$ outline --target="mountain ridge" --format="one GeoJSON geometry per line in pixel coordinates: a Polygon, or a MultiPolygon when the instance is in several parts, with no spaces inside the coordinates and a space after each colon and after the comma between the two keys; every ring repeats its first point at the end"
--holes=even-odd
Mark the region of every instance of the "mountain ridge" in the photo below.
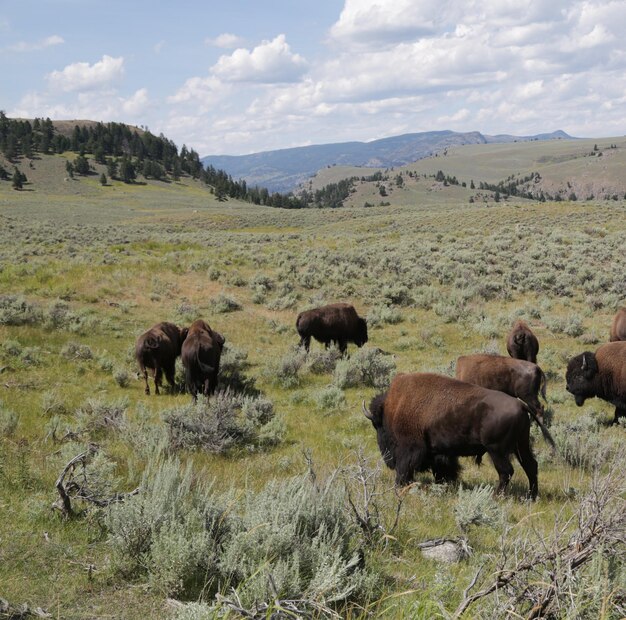
{"type": "Polygon", "coordinates": [[[272,191],[290,191],[323,168],[335,165],[369,167],[389,167],[402,166],[442,151],[449,147],[471,144],[481,144],[523,141],[539,141],[559,139],[576,139],[561,130],[529,136],[515,136],[507,134],[492,136],[483,134],[479,131],[459,132],[441,130],[435,131],[403,134],[365,142],[355,141],[312,145],[265,151],[240,156],[224,155],[209,155],[200,158],[201,164],[223,170],[236,179],[244,179],[248,184],[266,187],[272,191]]]}

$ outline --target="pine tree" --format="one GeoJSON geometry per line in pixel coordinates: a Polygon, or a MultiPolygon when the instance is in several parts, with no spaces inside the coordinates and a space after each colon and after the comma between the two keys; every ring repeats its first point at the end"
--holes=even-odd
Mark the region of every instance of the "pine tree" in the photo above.
{"type": "Polygon", "coordinates": [[[105,173],[102,173],[100,176],[100,183],[102,186],[106,186],[107,184],[107,178],[105,173]]]}

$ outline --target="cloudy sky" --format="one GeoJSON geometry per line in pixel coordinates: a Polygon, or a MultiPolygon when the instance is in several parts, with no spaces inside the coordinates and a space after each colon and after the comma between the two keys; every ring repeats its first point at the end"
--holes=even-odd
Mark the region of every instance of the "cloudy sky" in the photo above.
{"type": "Polygon", "coordinates": [[[625,135],[626,129],[626,0],[215,0],[167,2],[160,0],[0,0],[0,108],[10,117],[49,117],[54,120],[85,119],[141,125],[201,154],[240,154],[301,145],[358,140],[365,141],[405,133],[445,129],[526,135],[562,129],[581,138],[625,135]]]}

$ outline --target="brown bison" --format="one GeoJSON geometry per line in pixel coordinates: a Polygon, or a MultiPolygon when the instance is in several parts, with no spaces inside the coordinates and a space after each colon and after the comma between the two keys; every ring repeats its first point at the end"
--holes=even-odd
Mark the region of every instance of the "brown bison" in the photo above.
{"type": "Polygon", "coordinates": [[[162,382],[163,371],[173,392],[175,388],[175,360],[181,353],[181,348],[188,332],[187,328],[180,328],[173,323],[163,322],[155,325],[139,337],[136,343],[135,354],[140,370],[145,382],[145,393],[150,394],[147,369],[151,369],[155,385],[155,393],[159,395],[162,382]]]}
{"type": "Polygon", "coordinates": [[[539,400],[539,393],[546,401],[546,376],[540,367],[533,363],[526,361],[498,355],[475,354],[458,357],[456,364],[456,378],[460,380],[487,388],[500,391],[520,399],[532,408],[539,419],[543,420],[544,410],[539,400]]]}
{"type": "Polygon", "coordinates": [[[527,324],[521,320],[517,320],[513,326],[507,337],[507,351],[512,358],[525,360],[536,364],[539,347],[538,340],[527,324]]]}
{"type": "Polygon", "coordinates": [[[617,423],[619,418],[626,415],[626,342],[619,342],[605,343],[594,352],[585,352],[571,359],[568,364],[566,375],[566,388],[575,398],[576,405],[581,407],[588,398],[597,397],[610,403],[616,407],[613,423],[617,423]]]}
{"type": "Polygon", "coordinates": [[[618,310],[613,320],[610,332],[610,342],[621,341],[626,341],[626,307],[623,307],[618,310]]]}
{"type": "Polygon", "coordinates": [[[530,414],[540,426],[547,440],[554,444],[547,430],[525,403],[504,393],[459,381],[446,376],[426,373],[397,374],[386,393],[377,396],[372,400],[369,411],[363,406],[364,413],[376,429],[379,448],[388,467],[396,471],[396,485],[404,485],[410,483],[415,472],[431,469],[437,481],[457,479],[459,469],[458,456],[481,456],[487,451],[499,475],[498,493],[505,489],[513,473],[510,457],[514,453],[528,477],[530,494],[534,499],[538,493],[537,464],[530,446],[530,414]]]}
{"type": "Polygon", "coordinates": [[[296,328],[301,338],[300,345],[305,347],[306,351],[309,351],[311,337],[327,346],[331,343],[336,343],[341,353],[345,353],[347,349],[347,343],[351,342],[361,347],[368,341],[367,324],[365,319],[359,317],[355,309],[351,304],[343,303],[336,303],[305,311],[299,314],[296,321],[296,328]]]}
{"type": "Polygon", "coordinates": [[[204,321],[199,319],[193,322],[190,326],[182,348],[182,361],[185,371],[186,387],[192,396],[196,401],[198,392],[208,396],[214,393],[216,388],[221,354],[225,340],[223,336],[216,332],[204,321]]]}

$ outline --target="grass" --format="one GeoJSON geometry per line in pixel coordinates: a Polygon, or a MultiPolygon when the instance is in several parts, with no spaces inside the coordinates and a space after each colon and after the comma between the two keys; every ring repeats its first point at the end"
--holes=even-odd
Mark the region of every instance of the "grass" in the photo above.
{"type": "MultiPolygon", "coordinates": [[[[166,319],[183,324],[195,314],[206,319],[231,345],[248,352],[246,371],[286,423],[286,437],[277,447],[266,451],[181,452],[179,458],[192,460],[194,476],[238,497],[307,470],[303,452],[308,450],[320,476],[353,462],[361,448],[373,463],[381,463],[374,433],[359,407],[378,390],[370,387],[347,387],[328,404],[326,394],[333,373],[317,374],[302,368],[297,386],[284,387],[270,373],[299,340],[293,326],[299,309],[334,300],[352,300],[361,315],[384,306],[402,319],[371,326],[368,346],[392,354],[398,371],[448,371],[457,356],[493,347],[503,354],[505,333],[515,317],[525,317],[540,340],[539,363],[549,376],[548,395],[556,424],[591,413],[604,419],[612,418],[612,407],[598,400],[590,401],[579,411],[564,389],[566,359],[588,348],[584,335],[596,334],[605,342],[615,308],[624,302],[626,220],[622,202],[474,204],[453,192],[424,193],[418,203],[412,193],[386,207],[290,212],[228,202],[217,203],[207,190],[190,182],[176,186],[104,187],[79,179],[44,193],[45,176],[33,180],[32,192],[16,192],[0,182],[0,295],[23,295],[46,315],[60,297],[77,320],[59,325],[0,325],[0,397],[4,409],[18,414],[16,431],[0,439],[0,595],[12,602],[41,606],[58,618],[166,617],[164,597],[141,581],[125,581],[112,568],[107,535],[96,513],[65,522],[49,507],[57,498],[53,485],[72,448],[79,452],[95,438],[114,463],[124,491],[139,482],[147,459],[136,443],[167,428],[160,414],[189,402],[186,395],[145,396],[131,355],[137,335],[155,323],[166,319]],[[45,430],[51,418],[44,410],[45,394],[63,403],[62,426],[77,427],[77,412],[91,397],[113,402],[126,397],[132,432],[105,430],[69,446],[54,443],[45,430]],[[212,302],[219,297],[236,299],[242,308],[218,314],[212,302]],[[69,342],[90,347],[92,358],[62,355],[69,342]],[[113,375],[122,368],[132,375],[128,387],[119,387],[113,375]],[[14,355],[2,347],[9,340],[33,355],[14,355]],[[383,293],[384,285],[403,288],[402,299],[383,293]],[[254,302],[255,282],[264,282],[263,295],[254,302]]],[[[431,538],[459,535],[455,512],[459,490],[440,488],[425,474],[406,498],[393,540],[367,551],[366,563],[382,575],[382,592],[368,604],[375,615],[388,618],[437,616],[441,606],[452,611],[483,558],[498,552],[498,525],[471,525],[467,534],[476,556],[459,565],[443,566],[422,557],[415,543],[431,538]]],[[[517,464],[509,495],[496,501],[514,537],[527,528],[549,535],[559,514],[573,514],[591,479],[591,472],[552,457],[538,437],[540,499],[532,505],[522,500],[528,485],[517,464]]],[[[497,484],[497,475],[487,460],[480,469],[467,459],[461,476],[464,489],[497,484]]],[[[392,522],[396,503],[391,491],[381,501],[382,517],[392,522]]],[[[600,428],[598,434],[608,442],[621,439],[623,428],[600,428]]],[[[394,474],[383,470],[382,486],[390,490],[394,474]]],[[[494,161],[501,157],[500,145],[491,145],[494,161]]],[[[35,167],[54,166],[43,159],[35,167]]]]}

